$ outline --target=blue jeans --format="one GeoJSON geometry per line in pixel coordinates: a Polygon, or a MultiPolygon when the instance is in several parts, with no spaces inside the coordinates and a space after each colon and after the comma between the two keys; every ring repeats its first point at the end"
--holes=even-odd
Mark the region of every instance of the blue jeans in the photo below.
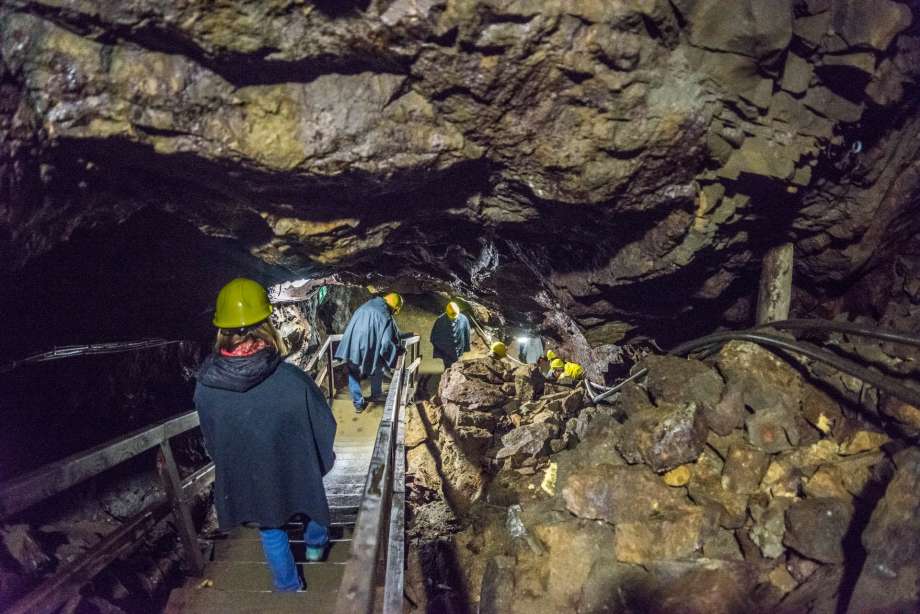
{"type": "MultiPolygon", "coordinates": [[[[291,592],[300,590],[303,586],[299,577],[290,546],[287,532],[281,529],[260,529],[260,536],[264,554],[272,575],[274,589],[279,592],[291,592]]],[[[305,540],[307,547],[325,547],[329,540],[327,528],[315,522],[310,520],[305,531],[305,540]]]]}
{"type": "MultiPolygon", "coordinates": [[[[361,385],[360,369],[349,362],[348,369],[348,387],[354,406],[362,408],[366,405],[362,392],[361,385]]],[[[381,371],[380,373],[370,375],[371,391],[371,396],[376,397],[382,395],[382,387],[383,375],[381,371]]]]}

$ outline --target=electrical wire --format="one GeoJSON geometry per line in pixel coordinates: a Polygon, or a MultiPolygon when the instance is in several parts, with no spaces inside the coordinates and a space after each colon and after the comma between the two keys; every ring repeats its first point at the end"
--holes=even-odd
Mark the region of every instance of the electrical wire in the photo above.
{"type": "Polygon", "coordinates": [[[92,344],[74,345],[57,347],[52,350],[32,355],[0,366],[0,373],[6,373],[26,364],[34,364],[67,358],[89,355],[102,355],[144,350],[183,342],[183,340],[168,340],[156,338],[134,341],[112,342],[92,344]]]}
{"type": "Polygon", "coordinates": [[[840,322],[831,320],[792,319],[784,321],[773,322],[757,327],[758,329],[773,328],[788,330],[819,330],[846,333],[896,343],[920,347],[920,337],[885,328],[868,326],[845,322],[840,322]]]}

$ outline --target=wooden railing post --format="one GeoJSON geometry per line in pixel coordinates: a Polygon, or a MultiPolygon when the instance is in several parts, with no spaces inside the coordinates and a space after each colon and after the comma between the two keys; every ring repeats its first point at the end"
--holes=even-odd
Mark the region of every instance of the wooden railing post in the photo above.
{"type": "Polygon", "coordinates": [[[205,564],[198,542],[197,532],[191,516],[191,512],[180,481],[178,470],[171,448],[170,442],[167,440],[160,443],[160,458],[162,462],[159,472],[166,492],[172,507],[178,530],[185,552],[190,575],[198,577],[202,574],[205,564]]]}
{"type": "Polygon", "coordinates": [[[334,356],[333,345],[330,339],[328,346],[328,393],[330,406],[333,402],[335,397],[335,389],[333,367],[334,356]]]}

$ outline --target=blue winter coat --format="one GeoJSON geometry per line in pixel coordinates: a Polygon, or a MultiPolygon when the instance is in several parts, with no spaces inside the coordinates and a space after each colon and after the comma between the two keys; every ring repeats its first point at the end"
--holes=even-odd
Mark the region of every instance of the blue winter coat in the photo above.
{"type": "Polygon", "coordinates": [[[394,369],[400,348],[399,332],[385,299],[377,297],[368,301],[356,310],[351,318],[335,353],[337,359],[345,360],[358,367],[362,378],[382,372],[383,367],[394,369]]]}
{"type": "Polygon", "coordinates": [[[282,362],[275,351],[267,349],[245,357],[209,356],[200,367],[194,398],[207,451],[215,463],[215,503],[220,527],[229,530],[245,522],[254,522],[263,527],[281,527],[297,514],[304,514],[326,527],[331,519],[322,477],[331,470],[335,458],[333,447],[337,425],[325,398],[311,378],[294,366],[282,362]]]}
{"type": "Polygon", "coordinates": [[[443,358],[446,368],[456,362],[463,353],[470,350],[470,326],[468,318],[462,312],[452,321],[445,313],[438,317],[435,322],[431,331],[430,340],[433,347],[433,358],[443,358]]]}

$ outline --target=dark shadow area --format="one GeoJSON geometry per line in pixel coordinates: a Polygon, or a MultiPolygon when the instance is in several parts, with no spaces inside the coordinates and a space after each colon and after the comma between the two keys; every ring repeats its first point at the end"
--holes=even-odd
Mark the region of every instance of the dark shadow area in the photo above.
{"type": "Polygon", "coordinates": [[[339,17],[344,15],[366,11],[370,4],[370,0],[311,0],[311,4],[323,13],[332,17],[339,17]]]}
{"type": "Polygon", "coordinates": [[[287,272],[269,267],[252,257],[235,241],[207,237],[179,218],[153,209],[145,209],[118,226],[76,232],[70,240],[16,272],[0,277],[3,287],[13,290],[0,294],[0,312],[11,315],[13,323],[0,340],[0,353],[4,363],[61,346],[154,338],[183,341],[159,348],[102,356],[80,356],[16,368],[0,375],[0,414],[5,426],[0,432],[0,477],[12,476],[174,414],[191,409],[194,370],[211,345],[213,300],[222,284],[241,274],[268,284],[282,279],[287,272]]]}

